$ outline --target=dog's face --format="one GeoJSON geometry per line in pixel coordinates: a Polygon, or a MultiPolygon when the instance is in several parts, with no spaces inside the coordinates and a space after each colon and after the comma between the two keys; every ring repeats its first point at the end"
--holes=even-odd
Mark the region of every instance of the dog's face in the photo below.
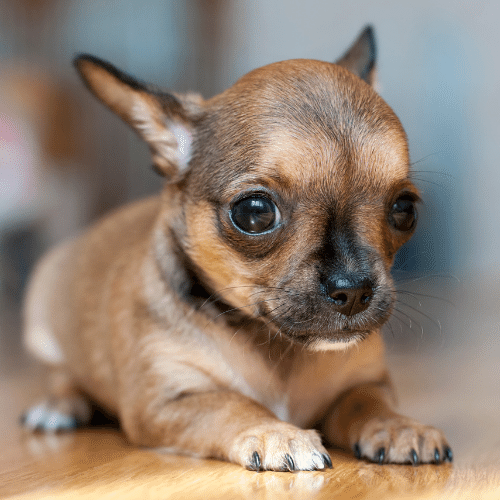
{"type": "Polygon", "coordinates": [[[202,285],[232,307],[262,322],[273,331],[317,349],[332,347],[360,340],[383,323],[390,315],[394,295],[390,272],[395,253],[415,229],[418,192],[409,179],[409,161],[405,133],[395,114],[369,85],[343,67],[318,61],[298,60],[273,64],[249,73],[223,94],[206,101],[154,92],[94,58],[83,57],[76,64],[93,92],[138,131],[150,145],[155,163],[172,182],[166,189],[177,192],[179,215],[170,229],[184,257],[202,285]]]}
{"type": "Polygon", "coordinates": [[[285,335],[316,347],[327,345],[322,341],[349,342],[362,337],[388,319],[393,301],[393,289],[389,271],[396,251],[409,237],[415,228],[417,191],[408,178],[409,162],[405,134],[396,116],[371,87],[344,69],[328,63],[297,60],[266,66],[247,75],[228,91],[212,100],[201,122],[191,169],[186,179],[184,248],[206,284],[226,302],[271,325],[285,335]]]}

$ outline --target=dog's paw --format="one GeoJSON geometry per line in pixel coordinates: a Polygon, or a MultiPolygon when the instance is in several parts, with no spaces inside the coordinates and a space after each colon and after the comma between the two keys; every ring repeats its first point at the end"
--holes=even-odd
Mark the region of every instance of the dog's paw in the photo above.
{"type": "Polygon", "coordinates": [[[389,419],[375,418],[367,422],[361,429],[360,434],[353,447],[354,454],[358,458],[364,458],[380,464],[387,463],[396,463],[400,464],[409,463],[415,465],[422,463],[439,463],[453,460],[452,451],[441,431],[430,426],[426,426],[406,417],[397,416],[389,419]]]}
{"type": "Polygon", "coordinates": [[[71,430],[81,426],[87,425],[90,421],[91,415],[90,407],[86,399],[82,397],[75,397],[66,399],[54,401],[48,400],[34,406],[25,412],[20,419],[21,424],[26,430],[31,431],[54,432],[71,430]]]}
{"type": "Polygon", "coordinates": [[[282,422],[275,422],[265,424],[246,430],[237,436],[230,450],[229,459],[233,462],[238,463],[251,470],[295,471],[304,470],[319,470],[332,467],[332,463],[328,453],[321,443],[321,439],[316,431],[300,429],[290,424],[282,422]]]}

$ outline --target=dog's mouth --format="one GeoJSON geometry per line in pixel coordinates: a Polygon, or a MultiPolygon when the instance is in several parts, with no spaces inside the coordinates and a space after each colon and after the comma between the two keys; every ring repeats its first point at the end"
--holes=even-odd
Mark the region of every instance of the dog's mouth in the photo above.
{"type": "Polygon", "coordinates": [[[329,349],[342,348],[348,344],[355,344],[365,339],[374,331],[379,330],[386,320],[382,321],[374,321],[369,324],[364,320],[363,325],[358,326],[354,325],[347,328],[336,328],[332,327],[319,329],[314,327],[310,328],[298,328],[294,326],[283,327],[283,324],[279,325],[274,324],[275,336],[279,335],[287,338],[295,343],[301,344],[306,347],[310,347],[316,350],[324,350],[329,349]]]}
{"type": "Polygon", "coordinates": [[[393,296],[389,289],[378,293],[368,308],[358,314],[346,315],[331,310],[328,303],[320,300],[312,300],[305,297],[302,302],[293,301],[290,305],[284,301],[281,307],[270,308],[268,303],[264,301],[259,306],[259,317],[275,334],[316,350],[343,348],[347,345],[351,345],[363,340],[374,331],[379,330],[391,315],[393,303],[393,296]]]}

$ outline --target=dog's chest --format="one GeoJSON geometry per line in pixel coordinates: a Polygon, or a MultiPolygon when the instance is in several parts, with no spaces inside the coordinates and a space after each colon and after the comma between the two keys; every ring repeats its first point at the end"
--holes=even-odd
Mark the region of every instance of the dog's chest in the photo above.
{"type": "Polygon", "coordinates": [[[378,333],[373,333],[370,337],[359,344],[344,351],[310,352],[299,347],[283,356],[274,358],[261,351],[249,349],[247,345],[233,345],[231,351],[223,354],[236,376],[234,382],[239,391],[267,407],[279,418],[301,427],[307,427],[316,423],[343,392],[354,385],[383,377],[386,370],[382,340],[378,333]]]}
{"type": "Polygon", "coordinates": [[[233,370],[239,375],[234,379],[239,391],[262,404],[272,411],[279,419],[303,427],[311,426],[327,409],[338,395],[345,383],[343,368],[348,357],[341,355],[337,356],[326,353],[300,354],[283,360],[277,359],[272,362],[257,352],[239,352],[236,348],[232,353],[230,360],[233,370]]]}

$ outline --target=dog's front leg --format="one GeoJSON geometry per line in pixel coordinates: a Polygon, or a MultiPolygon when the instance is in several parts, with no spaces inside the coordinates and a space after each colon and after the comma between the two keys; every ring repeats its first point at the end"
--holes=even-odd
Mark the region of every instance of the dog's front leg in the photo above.
{"type": "Polygon", "coordinates": [[[376,463],[438,463],[452,459],[452,452],[442,432],[430,426],[422,425],[414,420],[396,413],[392,408],[392,392],[388,378],[381,381],[360,385],[345,392],[336,401],[324,422],[323,432],[331,443],[353,451],[357,458],[365,458],[376,463]]]}
{"type": "Polygon", "coordinates": [[[332,465],[331,461],[316,431],[300,429],[290,424],[280,421],[267,409],[253,400],[231,390],[215,390],[207,392],[188,392],[181,394],[173,400],[164,402],[161,407],[155,408],[155,405],[146,405],[146,411],[122,416],[123,425],[130,439],[137,444],[156,447],[164,447],[175,453],[188,454],[201,457],[213,457],[239,464],[251,470],[270,470],[283,471],[323,469],[332,465]]]}

